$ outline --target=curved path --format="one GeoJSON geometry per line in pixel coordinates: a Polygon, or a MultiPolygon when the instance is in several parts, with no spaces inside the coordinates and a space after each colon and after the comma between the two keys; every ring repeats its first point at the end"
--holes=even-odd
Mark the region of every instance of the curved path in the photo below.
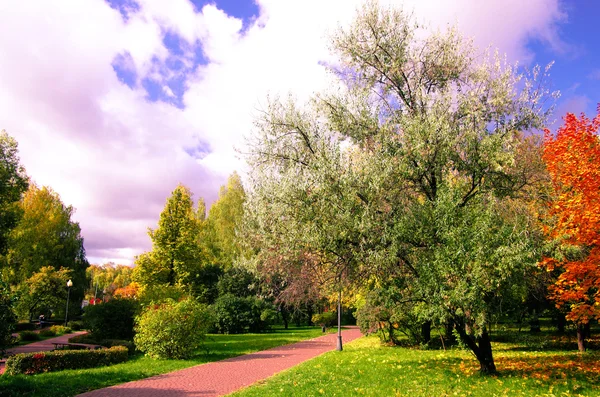
{"type": "MultiPolygon", "coordinates": [[[[338,334],[330,334],[321,337],[215,362],[204,364],[173,372],[86,393],[78,396],[85,397],[187,397],[221,396],[230,393],[322,354],[335,349],[338,334]]],[[[362,336],[357,327],[350,327],[342,332],[344,344],[362,336]]]]}

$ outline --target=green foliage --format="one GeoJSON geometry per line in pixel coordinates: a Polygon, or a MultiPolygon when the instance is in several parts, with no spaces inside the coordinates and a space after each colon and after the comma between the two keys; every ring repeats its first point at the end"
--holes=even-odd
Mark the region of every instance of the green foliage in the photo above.
{"type": "Polygon", "coordinates": [[[230,294],[239,297],[248,297],[256,294],[256,289],[258,284],[258,280],[252,273],[245,269],[240,267],[231,267],[225,271],[223,275],[219,278],[217,286],[219,296],[230,294]]]}
{"type": "MultiPolygon", "coordinates": [[[[28,179],[24,167],[20,164],[20,160],[18,156],[18,145],[15,139],[8,135],[3,129],[0,133],[0,259],[6,252],[10,233],[12,229],[16,227],[22,213],[21,209],[17,204],[21,197],[21,194],[27,190],[28,186],[28,179]]],[[[0,268],[3,274],[8,277],[10,276],[10,270],[0,268]]]]}
{"type": "Polygon", "coordinates": [[[410,343],[415,344],[425,343],[421,337],[421,327],[423,320],[419,318],[416,312],[418,312],[417,307],[412,303],[408,302],[400,303],[402,299],[401,290],[394,286],[389,286],[386,288],[378,288],[371,291],[367,294],[365,304],[359,308],[355,314],[357,320],[357,324],[365,335],[378,333],[380,338],[383,342],[399,343],[397,332],[401,332],[408,337],[410,343]]]}
{"type": "Polygon", "coordinates": [[[136,349],[134,342],[125,340],[113,339],[104,339],[96,343],[104,347],[110,348],[116,346],[122,346],[126,347],[130,355],[135,353],[136,349]]]}
{"type": "Polygon", "coordinates": [[[179,359],[189,358],[201,347],[214,320],[212,313],[209,307],[192,299],[188,299],[177,302],[170,300],[156,305],[149,305],[136,319],[136,334],[134,340],[137,349],[154,358],[179,359]]]}
{"type": "Polygon", "coordinates": [[[70,327],[66,327],[61,325],[54,325],[49,328],[49,329],[55,333],[57,335],[67,334],[72,332],[72,330],[70,327]]]}
{"type": "Polygon", "coordinates": [[[198,242],[200,224],[193,206],[192,193],[184,185],[179,185],[168,199],[160,216],[157,229],[148,232],[153,244],[152,251],[142,254],[136,258],[136,266],[134,270],[133,278],[143,287],[155,285],[183,286],[190,285],[190,279],[198,269],[202,255],[198,242]]]}
{"type": "MultiPolygon", "coordinates": [[[[62,268],[69,269],[73,285],[71,289],[71,297],[75,303],[82,298],[86,285],[85,269],[88,267],[79,224],[71,220],[74,212],[74,207],[64,205],[58,194],[46,187],[40,188],[34,184],[30,184],[20,203],[23,215],[15,229],[10,234],[10,247],[7,257],[8,266],[10,270],[10,280],[13,285],[24,282],[48,267],[52,267],[58,271],[62,268]]],[[[61,296],[66,292],[66,285],[54,291],[53,296],[57,294],[61,296]]]]}
{"type": "Polygon", "coordinates": [[[66,284],[72,274],[72,270],[62,267],[58,270],[51,266],[44,266],[21,284],[19,290],[21,293],[21,298],[18,303],[17,310],[21,316],[27,318],[34,318],[37,311],[43,308],[55,308],[62,307],[65,303],[67,296],[67,288],[66,284]]]}
{"type": "Polygon", "coordinates": [[[314,324],[318,324],[322,326],[332,326],[337,320],[337,313],[335,312],[324,312],[322,313],[318,313],[313,315],[311,319],[314,324]]]}
{"type": "Polygon", "coordinates": [[[5,349],[10,346],[13,342],[12,334],[16,327],[17,319],[13,311],[13,306],[15,299],[7,284],[0,279],[0,356],[4,354],[5,349]]]}
{"type": "Polygon", "coordinates": [[[339,76],[339,86],[303,105],[288,101],[272,100],[259,121],[248,159],[252,187],[246,201],[245,240],[258,252],[254,262],[261,273],[283,274],[288,289],[305,293],[315,288],[324,296],[344,286],[359,289],[365,285],[352,282],[401,280],[400,301],[421,302],[409,311],[419,319],[443,323],[451,317],[462,331],[461,335],[482,363],[482,371],[494,372],[491,348],[485,332],[504,301],[523,296],[524,275],[534,267],[540,238],[531,226],[533,217],[526,204],[516,198],[538,169],[515,158],[522,143],[520,132],[543,127],[549,110],[544,103],[551,94],[544,87],[545,74],[538,66],[528,75],[520,74],[517,68],[488,53],[477,57],[471,44],[452,29],[421,38],[409,14],[397,9],[380,7],[372,1],[360,10],[353,24],[332,36],[332,47],[341,64],[331,72],[339,76]]]}
{"type": "Polygon", "coordinates": [[[143,308],[151,304],[156,304],[171,300],[178,301],[186,298],[189,294],[183,290],[181,286],[157,285],[149,285],[143,289],[138,298],[140,308],[143,308]]]}
{"type": "Polygon", "coordinates": [[[68,327],[74,331],[79,331],[83,329],[84,329],[84,325],[83,321],[69,321],[68,323],[68,327]]]}
{"type": "Polygon", "coordinates": [[[35,341],[40,340],[40,334],[36,332],[32,331],[22,331],[20,332],[19,333],[19,340],[22,341],[35,341]]]}
{"type": "Polygon", "coordinates": [[[230,294],[220,295],[213,306],[215,317],[215,327],[219,333],[234,334],[246,332],[261,332],[267,329],[273,320],[273,313],[274,309],[272,305],[260,299],[253,297],[241,297],[230,294]]]}
{"type": "Polygon", "coordinates": [[[128,357],[127,347],[117,346],[109,349],[91,350],[67,350],[47,352],[17,354],[8,358],[6,365],[6,374],[13,375],[23,374],[28,375],[68,369],[75,369],[90,368],[115,364],[127,361],[128,357]]]}
{"type": "Polygon", "coordinates": [[[219,294],[218,285],[219,280],[223,275],[223,271],[221,265],[211,264],[204,264],[192,277],[192,293],[200,303],[212,304],[217,298],[219,294]]]}
{"type": "Polygon", "coordinates": [[[238,258],[241,255],[242,251],[237,234],[237,230],[240,226],[244,211],[244,204],[246,196],[241,180],[238,174],[234,172],[229,178],[226,186],[221,187],[218,200],[211,206],[208,218],[203,227],[202,235],[202,239],[207,246],[211,256],[210,260],[226,268],[230,267],[238,258]]]}
{"type": "Polygon", "coordinates": [[[51,327],[52,328],[47,328],[43,329],[38,332],[39,336],[44,337],[52,337],[57,335],[57,332],[51,327]]]}
{"type": "Polygon", "coordinates": [[[134,333],[134,319],[136,308],[136,303],[130,300],[124,299],[112,299],[108,301],[100,304],[87,306],[84,315],[84,322],[86,329],[88,329],[93,337],[98,340],[107,339],[119,339],[132,340],[134,333]]]}
{"type": "Polygon", "coordinates": [[[15,324],[15,332],[18,332],[26,330],[35,330],[36,324],[31,322],[19,322],[15,324]]]}

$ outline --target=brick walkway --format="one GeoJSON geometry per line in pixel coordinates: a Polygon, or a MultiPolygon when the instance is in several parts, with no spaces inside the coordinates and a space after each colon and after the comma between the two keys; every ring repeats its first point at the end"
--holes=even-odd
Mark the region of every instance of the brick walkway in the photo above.
{"type": "MultiPolygon", "coordinates": [[[[25,345],[19,346],[13,348],[7,349],[7,356],[13,355],[19,353],[29,353],[47,351],[51,351],[54,347],[52,343],[67,343],[69,338],[86,333],[86,331],[79,331],[77,332],[63,335],[58,337],[52,338],[37,342],[30,343],[25,345]]],[[[4,373],[5,369],[5,357],[0,362],[0,374],[4,373]]]]}
{"type": "MultiPolygon", "coordinates": [[[[216,362],[204,364],[173,372],[86,393],[79,395],[81,397],[176,397],[221,396],[230,393],[322,354],[336,348],[337,334],[330,334],[318,338],[278,347],[259,352],[236,357],[216,362]]],[[[357,327],[351,327],[342,332],[344,344],[362,336],[357,327]]]]}

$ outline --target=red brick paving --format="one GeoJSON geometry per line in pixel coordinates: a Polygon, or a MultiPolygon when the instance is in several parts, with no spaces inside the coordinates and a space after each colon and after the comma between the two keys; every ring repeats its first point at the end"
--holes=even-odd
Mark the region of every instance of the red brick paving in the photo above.
{"type": "MultiPolygon", "coordinates": [[[[178,397],[221,396],[230,393],[322,354],[336,348],[337,334],[330,334],[317,338],[211,363],[204,364],[177,371],[90,392],[79,395],[81,397],[178,397]]],[[[351,327],[342,332],[344,344],[362,336],[357,327],[351,327]]]]}
{"type": "MultiPolygon", "coordinates": [[[[86,333],[86,331],[79,331],[77,332],[63,335],[58,337],[52,338],[37,342],[30,343],[28,344],[7,349],[7,356],[13,355],[19,353],[30,353],[46,351],[50,351],[54,349],[54,345],[51,343],[67,343],[69,338],[86,333]]],[[[3,374],[5,370],[5,358],[0,361],[0,374],[3,374]]]]}

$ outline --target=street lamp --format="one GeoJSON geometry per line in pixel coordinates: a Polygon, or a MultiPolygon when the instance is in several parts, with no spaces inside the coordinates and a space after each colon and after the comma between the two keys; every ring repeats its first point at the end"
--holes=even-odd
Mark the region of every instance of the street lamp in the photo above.
{"type": "Polygon", "coordinates": [[[67,284],[68,290],[67,302],[66,309],[64,326],[66,327],[67,326],[68,318],[68,311],[70,294],[70,290],[73,284],[72,280],[68,280],[67,284]]]}

